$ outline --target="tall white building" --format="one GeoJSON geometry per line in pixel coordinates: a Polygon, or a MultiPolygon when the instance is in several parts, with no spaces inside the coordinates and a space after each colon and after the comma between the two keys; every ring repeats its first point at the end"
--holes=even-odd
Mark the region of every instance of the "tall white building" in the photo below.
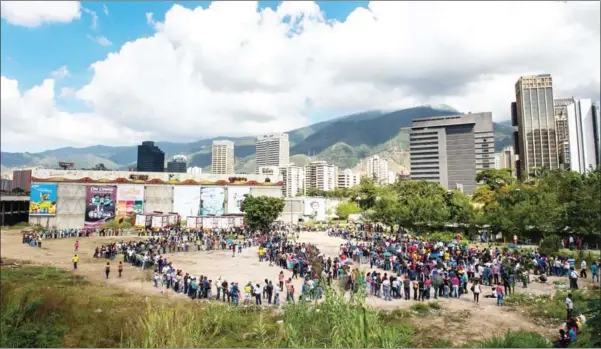
{"type": "Polygon", "coordinates": [[[577,99],[573,98],[557,99],[554,102],[554,110],[558,132],[559,153],[560,161],[564,169],[583,173],[591,168],[595,168],[599,163],[599,149],[597,131],[599,127],[596,114],[597,114],[596,107],[589,99],[577,99]]]}
{"type": "Polygon", "coordinates": [[[288,134],[282,133],[280,134],[270,134],[257,137],[256,144],[256,160],[257,172],[260,167],[267,166],[271,166],[282,167],[287,165],[290,163],[289,148],[289,139],[288,134]]]}
{"type": "Polygon", "coordinates": [[[305,195],[305,170],[303,167],[297,166],[293,164],[289,164],[280,168],[280,174],[284,183],[283,188],[283,197],[294,197],[298,195],[305,195]]]}
{"type": "Polygon", "coordinates": [[[346,169],[342,171],[339,171],[338,178],[338,188],[350,188],[356,186],[360,184],[360,173],[355,172],[350,169],[346,169]]]}
{"type": "Polygon", "coordinates": [[[234,143],[230,141],[224,140],[215,140],[212,144],[212,174],[234,174],[234,143]]]}
{"type": "Polygon", "coordinates": [[[329,164],[324,161],[314,161],[305,166],[305,183],[306,189],[317,189],[325,191],[330,191],[337,187],[338,174],[338,170],[337,166],[329,164]]]}
{"type": "Polygon", "coordinates": [[[512,170],[512,174],[516,170],[515,165],[516,167],[516,155],[513,146],[505,146],[503,150],[495,155],[495,168],[500,169],[508,169],[512,170]],[[497,162],[498,159],[498,164],[497,162]]]}
{"type": "Polygon", "coordinates": [[[388,161],[382,158],[377,155],[374,155],[369,157],[362,160],[362,167],[363,173],[367,178],[374,179],[378,183],[383,184],[387,184],[389,179],[388,161]]]}
{"type": "Polygon", "coordinates": [[[203,168],[194,166],[195,167],[188,167],[186,172],[192,174],[202,174],[202,169],[203,168]]]}

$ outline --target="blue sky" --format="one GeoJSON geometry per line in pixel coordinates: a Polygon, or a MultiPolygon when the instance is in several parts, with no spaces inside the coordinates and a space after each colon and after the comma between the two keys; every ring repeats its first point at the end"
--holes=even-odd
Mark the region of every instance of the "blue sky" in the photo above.
{"type": "MultiPolygon", "coordinates": [[[[1,75],[18,80],[22,91],[38,84],[52,72],[64,65],[68,66],[70,76],[57,82],[57,86],[83,86],[91,77],[90,64],[103,59],[111,52],[118,51],[123,44],[141,37],[153,35],[154,30],[146,23],[146,13],[153,12],[155,21],[163,21],[165,13],[176,3],[191,9],[200,6],[205,8],[210,5],[211,1],[123,2],[83,2],[81,6],[95,12],[98,18],[96,30],[92,28],[93,22],[92,15],[83,11],[80,19],[67,24],[59,24],[43,25],[33,28],[9,25],[3,18],[1,24],[1,38],[2,42],[1,59],[1,75]],[[102,46],[89,37],[105,37],[113,43],[109,46],[102,46]],[[104,5],[108,10],[108,16],[104,12],[104,5]]],[[[357,7],[367,7],[368,1],[345,2],[317,1],[318,4],[328,19],[344,20],[357,7]]],[[[259,1],[259,8],[276,8],[280,1],[259,1]]]]}

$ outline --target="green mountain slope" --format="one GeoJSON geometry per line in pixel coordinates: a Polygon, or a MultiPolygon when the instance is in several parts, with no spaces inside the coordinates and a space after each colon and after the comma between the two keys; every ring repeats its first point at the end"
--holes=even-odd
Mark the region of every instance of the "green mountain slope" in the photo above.
{"type": "MultiPolygon", "coordinates": [[[[408,159],[406,152],[409,140],[408,131],[412,120],[437,116],[454,115],[460,113],[447,106],[434,107],[425,106],[387,112],[379,111],[372,111],[344,116],[288,132],[291,145],[291,161],[301,166],[312,160],[324,160],[343,168],[355,167],[361,158],[375,154],[380,154],[394,161],[394,166],[406,166],[408,159]]],[[[58,161],[74,162],[77,168],[85,168],[92,167],[98,163],[102,163],[108,168],[125,169],[136,165],[137,146],[118,146],[98,145],[84,148],[67,147],[36,153],[1,153],[1,163],[3,167],[42,166],[54,167],[58,161]]],[[[235,145],[236,171],[240,173],[252,173],[255,169],[255,137],[219,137],[186,143],[157,142],[158,146],[166,153],[166,159],[178,154],[187,155],[190,166],[197,166],[210,171],[212,140],[223,139],[231,140],[235,145]]],[[[497,151],[508,145],[513,144],[512,135],[513,129],[508,123],[494,123],[496,146],[497,151]]]]}

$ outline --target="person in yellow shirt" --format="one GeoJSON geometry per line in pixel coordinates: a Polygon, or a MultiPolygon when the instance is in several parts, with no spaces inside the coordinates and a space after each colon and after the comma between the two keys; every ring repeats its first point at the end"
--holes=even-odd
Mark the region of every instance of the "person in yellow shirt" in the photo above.
{"type": "Polygon", "coordinates": [[[260,246],[258,251],[259,257],[259,261],[262,262],[263,260],[265,251],[264,250],[262,246],[260,246]]]}
{"type": "Polygon", "coordinates": [[[76,270],[77,270],[78,262],[79,262],[79,258],[77,254],[76,253],[72,259],[73,265],[73,269],[76,270]]]}
{"type": "Polygon", "coordinates": [[[450,255],[448,251],[447,250],[444,254],[444,259],[445,261],[449,259],[450,255]]]}

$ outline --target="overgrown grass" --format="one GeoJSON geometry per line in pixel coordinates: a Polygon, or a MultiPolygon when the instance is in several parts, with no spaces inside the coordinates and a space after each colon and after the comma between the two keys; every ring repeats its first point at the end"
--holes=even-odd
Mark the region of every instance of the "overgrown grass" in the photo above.
{"type": "Polygon", "coordinates": [[[479,348],[551,348],[552,344],[550,340],[543,336],[537,333],[522,330],[516,331],[509,330],[502,336],[496,336],[483,340],[475,341],[472,345],[472,347],[479,348]]]}
{"type": "Polygon", "coordinates": [[[442,309],[442,305],[438,302],[434,301],[435,302],[420,303],[416,303],[412,304],[410,308],[413,313],[423,316],[432,313],[437,312],[442,309]]]}

